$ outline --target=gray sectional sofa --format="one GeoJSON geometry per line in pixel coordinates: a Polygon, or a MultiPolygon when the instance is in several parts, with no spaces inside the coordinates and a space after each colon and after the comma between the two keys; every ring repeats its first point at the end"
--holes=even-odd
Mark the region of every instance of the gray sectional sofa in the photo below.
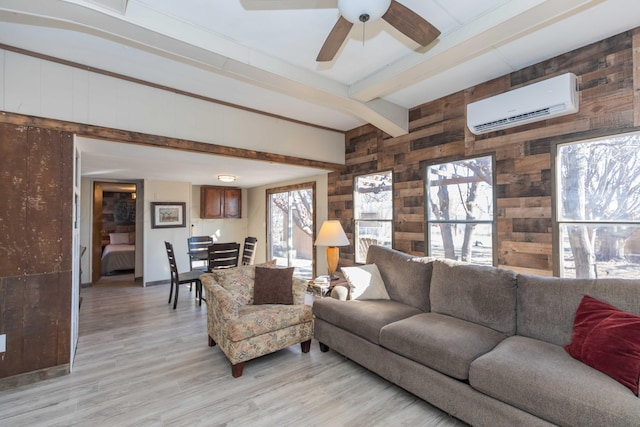
{"type": "Polygon", "coordinates": [[[334,350],[457,418],[475,426],[640,426],[640,400],[631,390],[612,378],[571,357],[562,346],[571,342],[575,312],[585,293],[631,313],[640,314],[640,280],[606,279],[567,279],[520,274],[505,269],[413,257],[394,250],[373,246],[368,251],[367,264],[377,264],[391,300],[341,300],[333,297],[314,300],[314,334],[323,351],[334,350]]]}

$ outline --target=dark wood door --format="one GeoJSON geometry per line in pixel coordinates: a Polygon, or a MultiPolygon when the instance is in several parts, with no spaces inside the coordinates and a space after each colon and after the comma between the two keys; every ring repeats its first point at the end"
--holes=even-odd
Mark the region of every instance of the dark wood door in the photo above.
{"type": "Polygon", "coordinates": [[[93,283],[97,282],[101,276],[102,239],[102,222],[103,190],[101,183],[94,183],[93,206],[92,238],[92,270],[91,275],[93,283]]]}

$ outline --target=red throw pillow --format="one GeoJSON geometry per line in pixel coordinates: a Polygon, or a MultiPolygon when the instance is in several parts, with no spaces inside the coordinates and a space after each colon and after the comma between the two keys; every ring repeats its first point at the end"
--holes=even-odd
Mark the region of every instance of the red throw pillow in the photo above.
{"type": "Polygon", "coordinates": [[[574,358],[610,376],[632,390],[634,394],[638,395],[640,371],[640,316],[625,312],[613,306],[586,295],[581,301],[576,313],[571,344],[564,346],[565,350],[574,358]]]}
{"type": "Polygon", "coordinates": [[[254,295],[254,305],[271,304],[282,304],[293,305],[293,283],[292,279],[294,268],[269,268],[255,267],[254,295]]]}

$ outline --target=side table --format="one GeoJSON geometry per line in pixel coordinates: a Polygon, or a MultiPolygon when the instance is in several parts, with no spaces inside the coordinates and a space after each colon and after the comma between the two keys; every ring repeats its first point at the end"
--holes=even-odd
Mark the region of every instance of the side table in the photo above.
{"type": "Polygon", "coordinates": [[[331,287],[329,283],[325,284],[318,284],[313,281],[315,280],[309,280],[307,286],[307,293],[308,293],[315,297],[325,297],[330,295],[331,291],[331,287]]]}
{"type": "Polygon", "coordinates": [[[307,292],[315,296],[320,297],[327,297],[331,295],[331,292],[335,286],[348,286],[348,282],[342,275],[338,275],[338,278],[334,279],[330,282],[326,284],[316,284],[313,280],[309,280],[308,283],[307,292]]]}

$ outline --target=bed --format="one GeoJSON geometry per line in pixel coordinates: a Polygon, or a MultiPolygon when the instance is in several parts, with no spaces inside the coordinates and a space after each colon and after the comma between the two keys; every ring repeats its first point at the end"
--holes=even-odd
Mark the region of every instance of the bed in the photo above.
{"type": "Polygon", "coordinates": [[[135,244],[133,244],[130,233],[110,233],[110,243],[106,245],[102,253],[101,270],[101,275],[108,275],[121,270],[131,270],[135,269],[135,244]]]}

